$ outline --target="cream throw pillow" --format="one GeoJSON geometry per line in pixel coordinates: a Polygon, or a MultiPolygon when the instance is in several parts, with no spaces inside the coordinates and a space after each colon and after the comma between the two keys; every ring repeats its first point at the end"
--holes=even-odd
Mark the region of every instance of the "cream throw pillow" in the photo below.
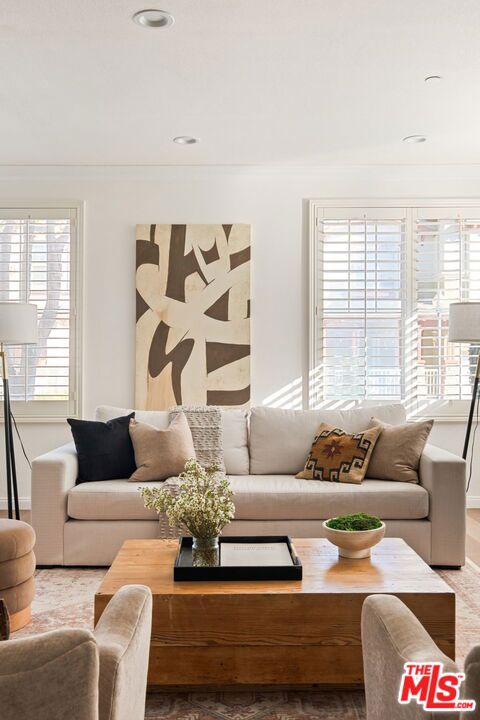
{"type": "Polygon", "coordinates": [[[383,423],[372,416],[369,427],[380,426],[382,431],[373,450],[367,472],[368,478],[418,483],[418,467],[422,453],[433,425],[433,420],[397,425],[391,425],[383,423]]]}
{"type": "Polygon", "coordinates": [[[160,430],[153,426],[133,419],[130,421],[129,430],[133,446],[137,468],[128,480],[134,482],[164,480],[172,476],[176,476],[184,470],[185,463],[190,459],[196,457],[191,431],[184,413],[179,413],[171,422],[168,428],[164,430],[160,430]]]}

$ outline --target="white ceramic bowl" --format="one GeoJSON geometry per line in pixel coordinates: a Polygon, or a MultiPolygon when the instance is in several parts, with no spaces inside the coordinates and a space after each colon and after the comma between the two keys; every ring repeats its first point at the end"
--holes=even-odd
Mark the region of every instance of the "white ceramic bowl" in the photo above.
{"type": "Polygon", "coordinates": [[[327,526],[328,520],[323,522],[323,526],[325,533],[325,537],[333,544],[339,548],[339,555],[343,557],[355,559],[369,557],[371,552],[371,548],[380,542],[385,534],[385,525],[383,522],[379,528],[362,531],[349,531],[333,529],[327,526]]]}

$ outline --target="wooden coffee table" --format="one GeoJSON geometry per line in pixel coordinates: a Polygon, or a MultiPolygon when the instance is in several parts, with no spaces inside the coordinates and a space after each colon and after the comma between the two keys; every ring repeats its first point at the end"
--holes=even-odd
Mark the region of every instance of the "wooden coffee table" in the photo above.
{"type": "Polygon", "coordinates": [[[303,565],[303,581],[233,582],[174,582],[172,570],[178,544],[177,540],[130,540],[124,543],[95,596],[95,623],[117,589],[127,584],[144,584],[151,588],[153,595],[153,617],[148,684],[163,689],[181,686],[234,686],[361,685],[363,680],[360,624],[362,603],[372,593],[395,594],[407,604],[443,651],[454,660],[455,649],[455,595],[448,585],[401,539],[385,539],[373,549],[371,558],[358,560],[338,558],[337,549],[324,539],[295,539],[294,544],[303,565]]]}

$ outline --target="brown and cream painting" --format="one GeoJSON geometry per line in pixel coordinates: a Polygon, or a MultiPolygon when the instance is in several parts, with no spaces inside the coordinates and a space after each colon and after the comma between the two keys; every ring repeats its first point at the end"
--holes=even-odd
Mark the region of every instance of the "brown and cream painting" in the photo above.
{"type": "Polygon", "coordinates": [[[247,406],[250,398],[250,226],[245,224],[203,225],[138,225],[136,229],[136,406],[140,409],[165,409],[177,404],[233,406],[247,406]]]}

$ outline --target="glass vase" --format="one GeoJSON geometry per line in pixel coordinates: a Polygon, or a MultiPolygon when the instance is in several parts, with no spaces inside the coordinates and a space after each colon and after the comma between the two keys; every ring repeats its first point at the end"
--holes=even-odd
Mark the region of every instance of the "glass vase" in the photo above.
{"type": "Polygon", "coordinates": [[[193,537],[192,552],[193,567],[211,567],[218,566],[219,562],[219,538],[218,537],[206,538],[199,538],[193,537]]]}

